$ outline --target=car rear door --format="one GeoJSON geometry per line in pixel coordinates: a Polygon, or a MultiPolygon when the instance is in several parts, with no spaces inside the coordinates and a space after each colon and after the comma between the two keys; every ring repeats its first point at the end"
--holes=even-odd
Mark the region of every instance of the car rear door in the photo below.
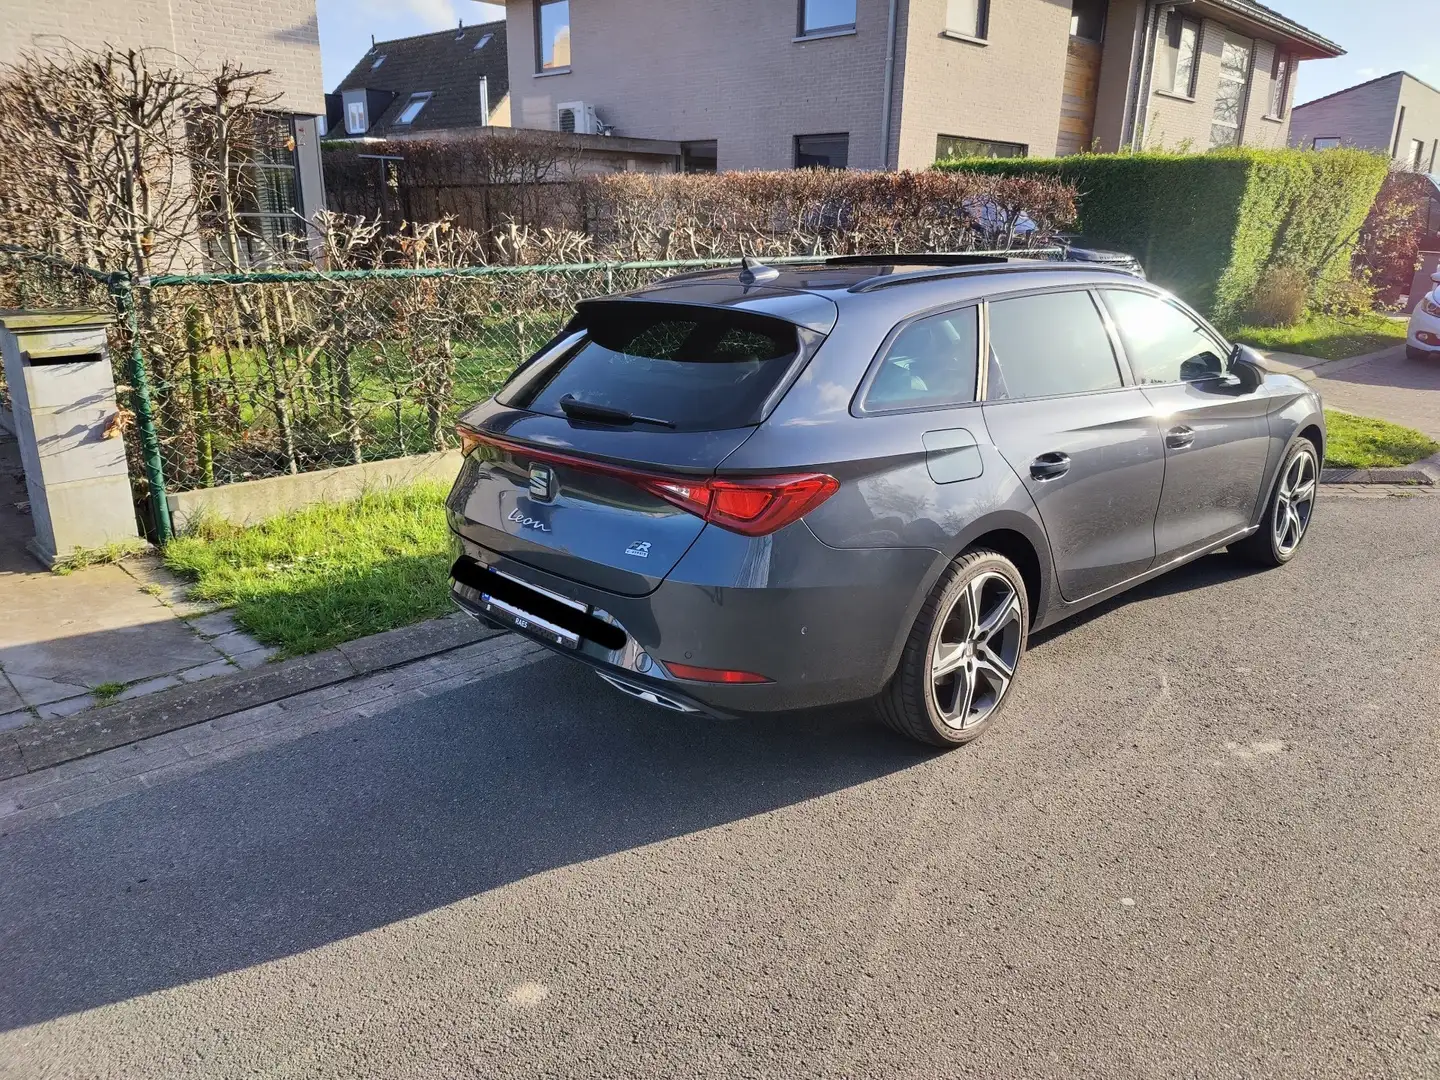
{"type": "Polygon", "coordinates": [[[1049,538],[1060,592],[1067,601],[1079,600],[1146,571],[1155,558],[1154,523],[1164,481],[1164,449],[1150,402],[1139,388],[1126,384],[1097,299],[1087,290],[1060,290],[992,300],[986,306],[988,353],[984,391],[984,415],[991,439],[1032,495],[1049,538]]]}
{"type": "Polygon", "coordinates": [[[1245,530],[1252,520],[1269,452],[1269,429],[1264,398],[1227,373],[1228,347],[1203,323],[1170,298],[1138,290],[1116,288],[1101,290],[1102,298],[1115,323],[1135,381],[1153,406],[1165,446],[1166,462],[1164,487],[1155,523],[1156,563],[1164,563],[1197,551],[1245,530]]]}

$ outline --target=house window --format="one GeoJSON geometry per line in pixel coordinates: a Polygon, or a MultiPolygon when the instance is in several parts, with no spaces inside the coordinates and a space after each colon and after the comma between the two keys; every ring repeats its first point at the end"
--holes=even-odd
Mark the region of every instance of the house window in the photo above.
{"type": "Polygon", "coordinates": [[[1106,17],[1109,0],[1073,0],[1070,32],[1070,36],[1097,43],[1103,41],[1106,17]]]}
{"type": "Polygon", "coordinates": [[[1401,145],[1401,136],[1404,129],[1406,116],[1406,106],[1401,106],[1399,110],[1398,119],[1395,130],[1394,143],[1392,147],[1392,158],[1398,158],[1400,153],[1401,145]]]}
{"type": "Polygon", "coordinates": [[[537,37],[537,70],[541,72],[569,70],[571,62],[571,30],[568,0],[540,0],[536,7],[537,37]]]}
{"type": "Polygon", "coordinates": [[[1417,172],[1423,171],[1423,167],[1425,159],[1425,145],[1423,140],[1411,140],[1411,148],[1408,163],[1411,169],[1417,172]]]}
{"type": "Polygon", "coordinates": [[[941,134],[937,136],[936,160],[940,161],[952,158],[998,158],[1025,157],[1028,153],[1028,146],[1024,144],[953,136],[941,134]]]}
{"type": "Polygon", "coordinates": [[[1336,149],[1341,146],[1341,139],[1338,137],[1315,137],[1312,142],[1312,149],[1317,150],[1323,150],[1336,149]]]}
{"type": "Polygon", "coordinates": [[[1188,98],[1194,96],[1200,29],[1200,23],[1172,12],[1168,17],[1165,38],[1161,46],[1161,54],[1157,62],[1157,85],[1159,89],[1188,98]]]}
{"type": "Polygon", "coordinates": [[[485,33],[479,38],[474,47],[474,51],[482,50],[493,38],[493,33],[485,33]]]}
{"type": "Polygon", "coordinates": [[[848,133],[804,135],[795,137],[795,168],[822,168],[845,169],[848,164],[848,133]]]}
{"type": "Polygon", "coordinates": [[[718,169],[718,145],[715,140],[686,142],[681,144],[681,171],[685,173],[716,173],[718,169]]]}
{"type": "Polygon", "coordinates": [[[947,0],[945,32],[969,38],[986,39],[988,35],[989,0],[947,0]]]}
{"type": "Polygon", "coordinates": [[[812,34],[855,29],[856,22],[856,0],[801,0],[799,10],[799,32],[801,36],[812,34]]]}
{"type": "MultiPolygon", "coordinates": [[[[252,129],[246,133],[244,145],[230,147],[232,162],[225,178],[213,178],[229,187],[229,219],[219,190],[209,190],[199,218],[208,253],[216,265],[229,269],[260,268],[292,264],[306,254],[299,169],[297,157],[295,119],[288,114],[258,114],[252,129]]],[[[209,157],[216,166],[220,162],[211,156],[222,148],[204,141],[191,144],[198,157],[209,157]]],[[[191,138],[206,139],[201,126],[191,138]]]]}
{"type": "Polygon", "coordinates": [[[382,54],[375,59],[372,64],[371,69],[373,71],[379,68],[384,63],[388,56],[382,54]]]}
{"type": "Polygon", "coordinates": [[[481,124],[488,127],[490,123],[490,108],[488,86],[488,77],[481,76],[479,82],[479,99],[481,124]]]}
{"type": "Polygon", "coordinates": [[[1290,57],[1276,50],[1273,61],[1268,115],[1277,118],[1284,118],[1289,98],[1289,87],[1292,62],[1290,57]]]}
{"type": "Polygon", "coordinates": [[[1214,111],[1212,118],[1210,145],[1212,149],[1238,146],[1241,140],[1243,117],[1250,73],[1252,42],[1227,32],[1224,37],[1214,111]]]}
{"type": "Polygon", "coordinates": [[[412,124],[432,97],[432,93],[426,92],[413,94],[394,122],[396,126],[408,125],[412,124]]]}
{"type": "Polygon", "coordinates": [[[345,125],[346,133],[352,135],[363,135],[368,127],[366,100],[362,99],[351,101],[346,104],[345,125]]]}

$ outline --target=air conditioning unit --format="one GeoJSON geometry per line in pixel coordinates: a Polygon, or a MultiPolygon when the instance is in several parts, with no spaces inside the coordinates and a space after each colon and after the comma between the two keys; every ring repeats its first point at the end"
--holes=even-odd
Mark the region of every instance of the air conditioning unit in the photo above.
{"type": "Polygon", "coordinates": [[[594,135],[603,133],[604,125],[598,117],[594,106],[583,102],[568,102],[557,105],[557,129],[561,132],[594,135]]]}

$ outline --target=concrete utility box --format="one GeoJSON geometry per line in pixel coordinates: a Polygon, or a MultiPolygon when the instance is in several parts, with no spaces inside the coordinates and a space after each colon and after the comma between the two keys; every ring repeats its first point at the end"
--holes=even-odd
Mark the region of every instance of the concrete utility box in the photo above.
{"type": "Polygon", "coordinates": [[[30,550],[48,566],[79,548],[96,549],[114,542],[134,541],[138,534],[123,437],[116,419],[118,410],[106,332],[111,320],[105,313],[77,310],[0,311],[0,346],[35,531],[30,550]]]}

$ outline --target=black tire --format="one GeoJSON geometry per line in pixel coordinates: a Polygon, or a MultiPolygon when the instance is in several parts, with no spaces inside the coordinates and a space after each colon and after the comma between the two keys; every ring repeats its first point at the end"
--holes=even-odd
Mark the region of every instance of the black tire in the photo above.
{"type": "Polygon", "coordinates": [[[917,615],[895,675],[875,701],[876,712],[887,726],[907,737],[932,746],[951,748],[973,741],[990,728],[1007,705],[1014,680],[1018,678],[1029,629],[1029,602],[1023,577],[1011,561],[992,550],[976,550],[963,554],[945,571],[917,615]],[[961,729],[945,723],[937,700],[931,661],[961,597],[977,579],[983,579],[978,589],[1005,592],[994,582],[994,574],[1004,579],[1013,590],[1019,606],[1018,643],[1013,643],[1012,673],[994,704],[984,716],[961,729]]]}
{"type": "Polygon", "coordinates": [[[1229,545],[1229,552],[1243,560],[1265,567],[1279,567],[1291,561],[1299,551],[1313,516],[1315,502],[1313,495],[1302,523],[1299,536],[1291,547],[1282,546],[1278,537],[1277,515],[1281,513],[1284,502],[1283,488],[1300,458],[1308,458],[1309,470],[1318,493],[1320,464],[1316,447],[1307,439],[1300,439],[1288,452],[1279,469],[1257,532],[1242,541],[1229,545]]]}

